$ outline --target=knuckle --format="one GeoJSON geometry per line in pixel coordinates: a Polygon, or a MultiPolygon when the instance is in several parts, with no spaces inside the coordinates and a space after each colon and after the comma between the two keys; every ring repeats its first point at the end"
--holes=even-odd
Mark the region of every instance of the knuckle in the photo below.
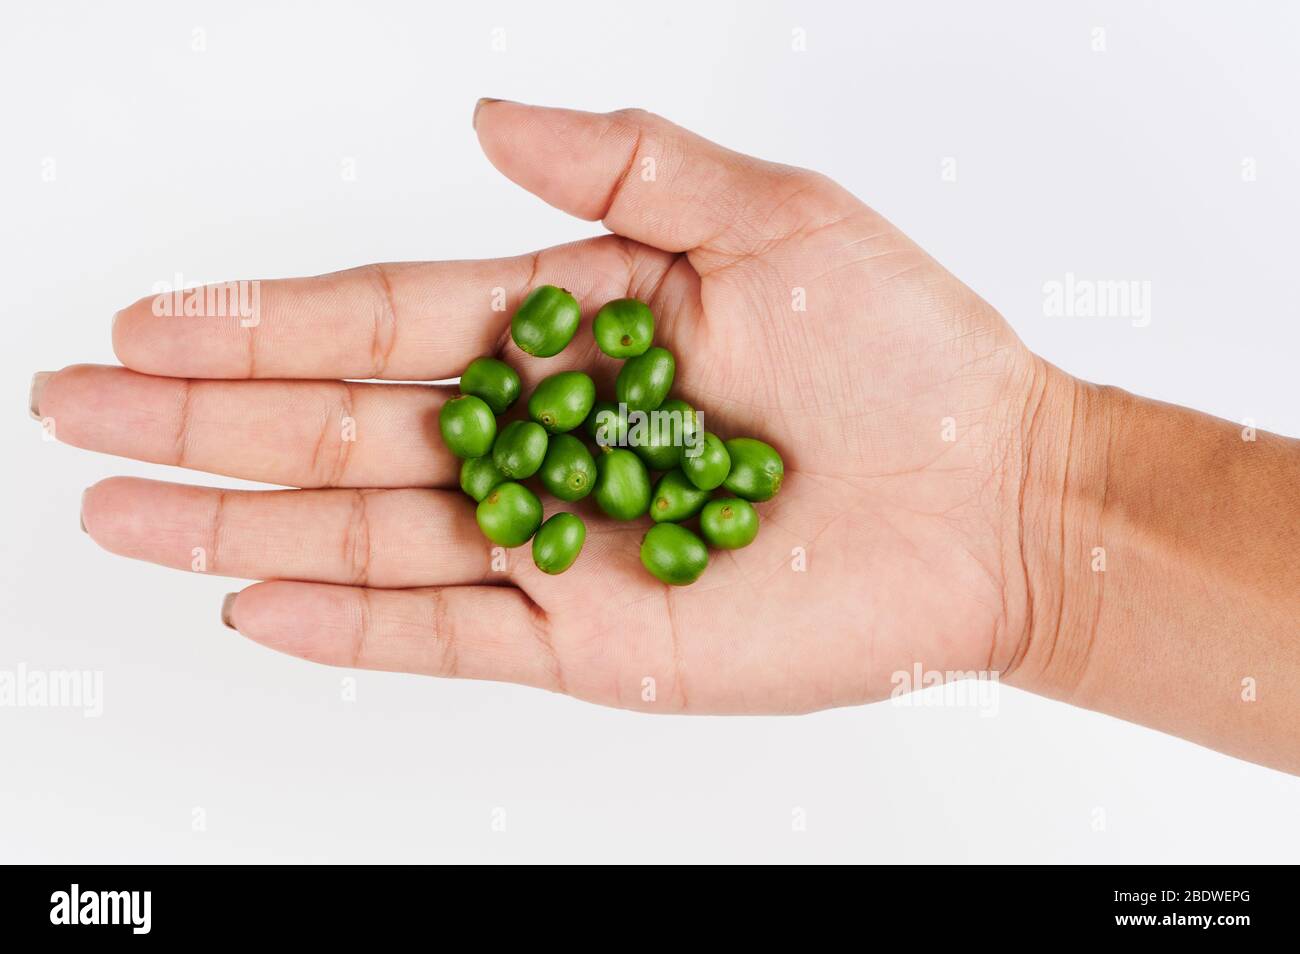
{"type": "Polygon", "coordinates": [[[189,453],[193,414],[193,404],[197,384],[187,379],[180,379],[176,431],[174,438],[173,454],[175,466],[186,466],[189,453]]]}
{"type": "Polygon", "coordinates": [[[367,668],[369,649],[371,642],[373,622],[370,595],[367,589],[359,589],[357,593],[357,610],[354,618],[355,622],[350,657],[348,664],[351,668],[367,668]]]}
{"type": "Polygon", "coordinates": [[[806,207],[815,208],[841,204],[845,196],[844,190],[832,179],[823,173],[802,168],[791,168],[786,174],[792,189],[796,191],[800,204],[806,207]]]}
{"type": "Polygon", "coordinates": [[[631,125],[648,125],[660,121],[660,117],[644,108],[636,107],[624,107],[607,114],[613,119],[631,125]]]}
{"type": "Polygon", "coordinates": [[[397,300],[393,286],[393,272],[390,266],[377,263],[365,266],[364,271],[369,280],[373,298],[373,311],[371,341],[370,345],[372,368],[371,377],[379,378],[384,376],[396,340],[397,314],[397,300]]]}
{"type": "Polygon", "coordinates": [[[365,491],[354,490],[344,532],[343,549],[343,564],[347,569],[351,585],[365,587],[368,583],[372,553],[372,544],[370,523],[365,491]]]}
{"type": "Polygon", "coordinates": [[[315,487],[338,487],[344,482],[351,456],[352,441],[345,439],[343,421],[353,418],[355,401],[354,386],[351,382],[339,382],[340,389],[337,402],[327,400],[322,417],[322,423],[312,450],[308,470],[315,487]]]}
{"type": "Polygon", "coordinates": [[[429,591],[430,609],[433,637],[429,651],[428,671],[433,675],[452,678],[459,674],[458,648],[456,635],[450,621],[446,594],[440,586],[429,591]]]}
{"type": "Polygon", "coordinates": [[[221,547],[225,532],[228,495],[224,489],[217,489],[214,496],[213,508],[208,545],[208,566],[219,573],[222,565],[219,561],[222,554],[221,547]]]}

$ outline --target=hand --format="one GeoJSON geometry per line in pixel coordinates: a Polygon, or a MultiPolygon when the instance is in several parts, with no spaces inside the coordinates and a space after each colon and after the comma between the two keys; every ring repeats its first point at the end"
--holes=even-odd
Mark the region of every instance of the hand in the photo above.
{"type": "Polygon", "coordinates": [[[223,617],[241,633],[275,649],[328,664],[520,682],[604,704],[667,712],[797,712],[882,698],[899,670],[1006,670],[1024,650],[1032,620],[1021,530],[1032,419],[1061,375],[1030,354],[995,311],[866,205],[821,175],[737,155],[639,110],[599,115],[484,100],[474,122],[487,157],[510,179],[567,213],[606,224],[612,235],[503,260],[370,266],[322,277],[261,283],[258,321],[246,328],[237,317],[158,317],[150,297],[117,314],[112,340],[123,367],[73,366],[34,382],[33,412],[54,420],[59,440],[98,451],[304,489],[244,493],[114,477],[87,490],[81,515],[91,538],[112,552],[184,569],[262,580],[227,601],[223,617]],[[616,363],[595,349],[588,319],[603,302],[626,295],[647,300],[658,319],[657,340],[679,358],[676,393],[703,411],[709,431],[764,439],[783,453],[787,475],[780,496],[759,506],[763,530],[747,550],[713,553],[706,574],[690,588],[666,588],[643,571],[637,553],[646,522],[618,524],[579,503],[589,539],[574,569],[555,578],[537,571],[525,546],[498,572],[437,431],[437,409],[454,389],[409,384],[343,383],[342,379],[433,380],[453,377],[478,354],[498,354],[519,370],[528,389],[546,374],[572,367],[592,370],[602,396],[610,396],[616,363]],[[547,282],[573,290],[587,319],[571,346],[555,359],[528,358],[508,338],[508,316],[528,289],[547,282]],[[492,310],[493,288],[505,288],[509,308],[492,310]]]}

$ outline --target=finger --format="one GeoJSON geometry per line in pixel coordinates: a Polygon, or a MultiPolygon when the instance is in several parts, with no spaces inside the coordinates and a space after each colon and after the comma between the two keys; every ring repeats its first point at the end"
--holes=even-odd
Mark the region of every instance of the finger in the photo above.
{"type": "Polygon", "coordinates": [[[292,579],[384,587],[404,587],[467,583],[509,578],[492,567],[492,548],[476,527],[474,506],[459,492],[414,490],[229,491],[132,478],[110,478],[89,488],[82,499],[82,523],[93,540],[112,553],[175,568],[250,579],[292,579]]]}
{"type": "Polygon", "coordinates": [[[622,244],[607,237],[499,260],[372,265],[323,276],[257,282],[242,293],[211,286],[217,293],[199,299],[203,315],[175,314],[179,306],[171,293],[145,298],[116,314],[113,330],[114,351],[125,366],[147,374],[203,378],[336,378],[404,380],[438,380],[457,376],[474,356],[494,353],[507,337],[510,315],[528,290],[543,283],[565,287],[588,302],[591,311],[610,298],[626,295],[637,265],[652,273],[639,276],[642,281],[653,280],[655,266],[665,270],[671,262],[634,261],[622,244]],[[253,317],[241,318],[239,296],[253,317]]]}
{"type": "Polygon", "coordinates": [[[375,487],[456,486],[460,463],[447,451],[439,436],[437,414],[452,390],[424,385],[371,384],[334,381],[218,381],[148,376],[117,367],[81,365],[40,377],[32,391],[34,413],[54,424],[53,433],[60,441],[94,451],[246,479],[299,487],[375,487]]]}
{"type": "Polygon", "coordinates": [[[487,157],[503,174],[556,207],[586,220],[602,220],[611,231],[670,252],[700,249],[726,256],[751,255],[817,218],[842,214],[844,193],[827,180],[807,171],[758,160],[733,152],[643,110],[627,110],[603,114],[482,100],[475,112],[475,129],[487,157]]]}
{"type": "Polygon", "coordinates": [[[459,586],[393,591],[279,581],[257,584],[227,598],[222,611],[223,621],[249,638],[284,653],[328,665],[405,672],[438,676],[505,681],[564,691],[563,675],[550,644],[549,624],[544,614],[519,589],[501,586],[459,586]]]}

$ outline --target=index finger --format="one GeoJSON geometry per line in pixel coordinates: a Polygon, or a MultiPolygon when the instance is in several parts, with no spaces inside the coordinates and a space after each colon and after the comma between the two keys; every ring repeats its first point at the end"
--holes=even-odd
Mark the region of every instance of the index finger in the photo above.
{"type": "Polygon", "coordinates": [[[437,380],[457,376],[473,357],[497,352],[507,336],[510,316],[528,290],[544,283],[568,288],[581,300],[624,295],[629,281],[629,256],[604,237],[505,259],[371,265],[316,277],[230,283],[149,296],[120,311],[114,319],[113,342],[118,359],[128,368],[151,375],[200,378],[328,378],[408,380],[437,380]]]}

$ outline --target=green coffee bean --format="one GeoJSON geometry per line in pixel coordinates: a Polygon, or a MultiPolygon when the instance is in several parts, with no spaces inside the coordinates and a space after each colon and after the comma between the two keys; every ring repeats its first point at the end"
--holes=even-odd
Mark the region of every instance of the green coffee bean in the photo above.
{"type": "Polygon", "coordinates": [[[707,549],[703,541],[691,531],[675,523],[657,523],[649,530],[643,539],[640,553],[643,566],[660,581],[672,585],[687,585],[697,580],[707,567],[708,557],[707,549]]]}
{"type": "Polygon", "coordinates": [[[730,471],[723,484],[726,489],[737,496],[752,501],[765,501],[776,495],[782,484],[784,472],[783,461],[776,450],[764,442],[750,438],[736,438],[726,442],[725,446],[731,460],[730,471]]]}
{"type": "Polygon", "coordinates": [[[722,549],[738,549],[749,545],[755,538],[759,529],[759,518],[753,506],[746,500],[734,497],[711,500],[704,506],[700,516],[701,533],[709,545],[722,549]]]}
{"type": "Polygon", "coordinates": [[[629,427],[626,415],[619,413],[619,407],[615,402],[596,400],[584,424],[585,431],[591,439],[601,446],[619,447],[626,446],[629,427]]]}
{"type": "Polygon", "coordinates": [[[544,572],[552,575],[564,572],[575,562],[585,541],[585,526],[582,520],[572,513],[560,512],[547,519],[533,537],[532,552],[535,565],[544,572]]]}
{"type": "Polygon", "coordinates": [[[461,393],[478,397],[488,404],[494,414],[501,415],[513,405],[521,394],[521,384],[519,376],[513,368],[501,361],[490,357],[480,357],[471,362],[461,376],[459,386],[461,393]]]}
{"type": "Polygon", "coordinates": [[[568,291],[549,285],[543,285],[531,291],[523,301],[512,318],[511,331],[513,340],[526,353],[539,357],[550,357],[562,351],[574,336],[580,322],[581,311],[576,300],[568,291]]]}
{"type": "Polygon", "coordinates": [[[551,375],[540,382],[528,401],[528,411],[533,420],[539,423],[551,434],[567,432],[582,424],[592,409],[595,401],[595,386],[590,377],[581,371],[567,371],[551,375]]]}
{"type": "Polygon", "coordinates": [[[652,347],[641,355],[628,359],[617,376],[615,388],[618,401],[626,405],[629,410],[651,411],[658,407],[666,397],[672,386],[675,374],[675,360],[670,352],[660,347],[652,347]]]}
{"type": "Polygon", "coordinates": [[[593,490],[597,477],[597,469],[591,454],[583,442],[570,434],[560,434],[550,439],[548,447],[538,475],[546,490],[563,501],[572,502],[584,498],[593,490]]]}
{"type": "Polygon", "coordinates": [[[655,413],[662,415],[668,415],[676,443],[684,449],[696,443],[700,430],[697,413],[693,407],[682,399],[670,398],[660,404],[655,413]]]}
{"type": "Polygon", "coordinates": [[[449,399],[439,412],[439,422],[442,438],[452,453],[461,458],[474,458],[482,456],[490,450],[496,435],[496,421],[489,406],[478,397],[468,395],[449,399]]]}
{"type": "Polygon", "coordinates": [[[710,432],[704,432],[698,455],[692,457],[687,449],[682,452],[681,469],[694,485],[703,490],[713,490],[722,484],[730,472],[731,460],[725,445],[716,435],[710,432]]]}
{"type": "MultiPolygon", "coordinates": [[[[708,568],[708,548],[736,549],[751,545],[759,530],[759,516],[750,502],[770,499],[781,489],[785,465],[775,448],[751,437],[725,441],[703,430],[703,417],[685,401],[669,397],[677,366],[672,352],[653,345],[655,320],[647,305],[634,299],[618,299],[603,306],[593,320],[594,339],[605,354],[625,361],[615,384],[616,402],[596,400],[593,380],[581,371],[560,372],[541,380],[526,404],[531,420],[516,420],[497,429],[495,414],[505,414],[520,398],[520,375],[495,357],[476,358],[461,375],[461,396],[445,403],[438,418],[444,441],[461,458],[460,488],[478,502],[476,518],[485,535],[496,545],[512,547],[533,539],[533,562],[548,575],[562,573],[575,562],[585,542],[585,524],[573,513],[557,513],[543,524],[541,503],[533,492],[516,481],[536,474],[547,491],[568,502],[592,495],[602,512],[617,520],[634,520],[649,512],[654,523],[641,542],[641,562],[655,578],[672,585],[690,585],[708,568]],[[580,424],[601,448],[595,459],[585,443],[569,432],[580,424]],[[733,496],[710,500],[713,490],[724,486],[733,496]],[[699,516],[699,535],[681,524],[699,516]],[[663,472],[651,490],[649,469],[663,472]]],[[[525,353],[547,358],[564,350],[580,323],[580,309],[572,294],[553,286],[541,286],[528,294],[511,320],[512,338],[525,353]]]]}
{"type": "Polygon", "coordinates": [[[513,421],[503,428],[493,447],[493,460],[498,470],[508,479],[517,480],[532,476],[541,465],[547,451],[548,437],[541,425],[531,421],[513,421]]]}
{"type": "Polygon", "coordinates": [[[654,318],[648,306],[639,300],[627,298],[609,302],[598,311],[593,322],[593,332],[598,345],[603,352],[613,358],[625,359],[641,355],[651,346],[654,334],[654,318]]]}
{"type": "Polygon", "coordinates": [[[701,510],[709,500],[710,492],[702,490],[694,486],[678,468],[667,472],[660,478],[653,491],[649,512],[653,522],[680,522],[693,516],[701,510]]]}
{"type": "Polygon", "coordinates": [[[649,477],[644,464],[632,451],[624,449],[603,448],[596,461],[597,478],[593,495],[600,508],[610,517],[620,520],[632,520],[645,514],[649,506],[651,491],[649,477]]]}
{"type": "Polygon", "coordinates": [[[659,471],[667,471],[675,468],[680,461],[681,448],[672,442],[671,435],[648,425],[638,431],[634,424],[628,435],[628,444],[649,469],[659,471]]]}
{"type": "Polygon", "coordinates": [[[677,467],[686,448],[697,441],[698,427],[695,410],[688,404],[678,399],[665,400],[655,411],[636,413],[629,429],[628,443],[650,469],[664,471],[677,467]]]}
{"type": "Polygon", "coordinates": [[[507,548],[521,545],[531,538],[541,523],[542,513],[541,503],[532,491],[520,484],[513,482],[505,482],[492,489],[477,507],[476,518],[481,530],[491,542],[507,548]]]}
{"type": "Polygon", "coordinates": [[[460,485],[463,491],[476,501],[481,501],[493,488],[507,479],[496,467],[491,455],[463,460],[460,472],[460,485]]]}

